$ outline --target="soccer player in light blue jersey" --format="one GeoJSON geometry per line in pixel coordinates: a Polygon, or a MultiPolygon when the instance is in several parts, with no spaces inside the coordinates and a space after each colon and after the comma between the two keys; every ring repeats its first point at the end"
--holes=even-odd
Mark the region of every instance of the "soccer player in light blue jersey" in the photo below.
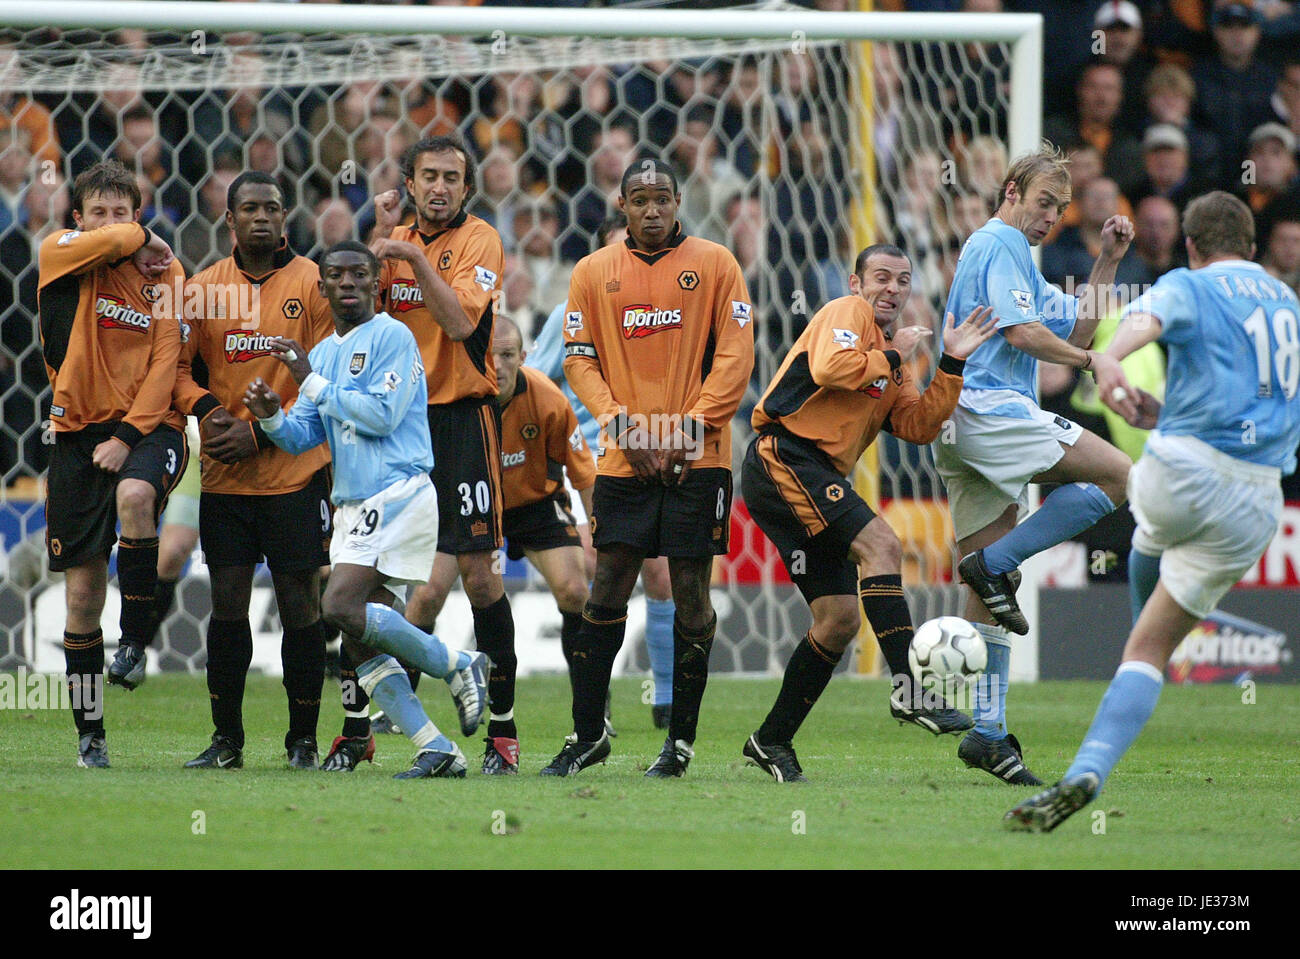
{"type": "Polygon", "coordinates": [[[1173,270],[1127,307],[1107,355],[1117,361],[1156,339],[1168,348],[1169,369],[1164,407],[1143,391],[1133,390],[1116,364],[1097,375],[1101,399],[1135,426],[1155,427],[1129,481],[1130,507],[1137,523],[1130,559],[1130,590],[1135,619],[1119,667],[1074,760],[1059,783],[1014,807],[1003,820],[1013,830],[1050,831],[1093,799],[1155,710],[1167,661],[1183,638],[1245,573],[1254,568],[1278,529],[1283,502],[1280,479],[1295,469],[1300,425],[1300,304],[1292,290],[1249,260],[1254,254],[1254,221],[1248,206],[1225,192],[1212,192],[1191,202],[1182,216],[1190,269],[1173,270]]]}
{"type": "MultiPolygon", "coordinates": [[[[645,639],[654,683],[652,721],[656,728],[667,729],[671,715],[674,641],[672,624],[677,610],[672,599],[667,558],[658,557],[643,560],[641,578],[646,597],[646,616],[645,639]]],[[[525,364],[544,373],[559,385],[574,409],[581,429],[589,447],[594,450],[599,446],[599,425],[570,387],[563,374],[564,350],[563,324],[567,311],[567,301],[555,307],[539,333],[525,364]]],[[[624,242],[627,237],[627,218],[620,211],[600,224],[597,234],[598,248],[624,242]]],[[[577,528],[587,555],[589,575],[594,570],[595,554],[591,544],[590,524],[576,492],[572,497],[571,508],[578,521],[577,528]]],[[[571,642],[563,643],[566,662],[572,661],[571,642]]],[[[607,717],[607,728],[613,729],[607,717]]]]}
{"type": "MultiPolygon", "coordinates": [[[[344,648],[355,664],[359,683],[420,749],[410,769],[395,778],[464,777],[467,762],[459,747],[439,731],[424,710],[399,659],[447,682],[457,703],[463,734],[473,735],[487,708],[487,657],[448,649],[437,637],[421,631],[380,599],[394,600],[390,588],[426,583],[437,547],[438,520],[437,497],[429,476],[433,460],[427,416],[425,373],[415,338],[406,326],[385,313],[375,314],[380,262],[365,245],[348,240],[331,248],[322,259],[320,287],[334,314],[336,332],[308,352],[296,341],[277,338],[275,348],[299,385],[299,399],[286,414],[278,397],[260,377],[250,385],[244,399],[273,443],[295,455],[328,441],[334,465],[332,500],[336,507],[330,553],[333,569],[321,603],[325,623],[343,633],[344,648]]],[[[368,737],[356,744],[360,751],[368,745],[368,737]]]]}
{"type": "Polygon", "coordinates": [[[968,357],[963,387],[951,424],[933,444],[935,464],[947,490],[961,560],[958,572],[971,590],[965,614],[987,640],[988,669],[976,684],[973,701],[976,726],[961,741],[957,754],[962,761],[1015,785],[1035,785],[1041,782],[1024,764],[1019,742],[1006,731],[1005,708],[1010,659],[1009,631],[1024,635],[1029,627],[1014,598],[1019,566],[1025,559],[1086,530],[1123,503],[1130,460],[1123,452],[1073,422],[1038,408],[1036,397],[1039,360],[1094,371],[1115,362],[1087,349],[1109,301],[1116,268],[1134,236],[1129,219],[1114,215],[1103,225],[1100,253],[1085,287],[1074,297],[1049,284],[1034,265],[1030,252],[1050,231],[1071,200],[1068,164],[1049,143],[1038,151],[1019,158],[1008,169],[997,214],[967,240],[959,258],[945,312],[964,318],[978,305],[992,306],[1000,332],[968,357]],[[1026,510],[1029,483],[1060,483],[1031,517],[1016,525],[1026,510]]]}

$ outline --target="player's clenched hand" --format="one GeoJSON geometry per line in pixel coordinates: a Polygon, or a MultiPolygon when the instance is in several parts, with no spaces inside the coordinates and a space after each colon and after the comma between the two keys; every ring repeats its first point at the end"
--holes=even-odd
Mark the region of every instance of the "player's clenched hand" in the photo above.
{"type": "Polygon", "coordinates": [[[217,407],[202,420],[199,425],[200,436],[204,444],[220,435],[230,428],[236,421],[234,416],[223,407],[217,407]]]}
{"type": "Polygon", "coordinates": [[[231,427],[203,444],[203,451],[219,462],[226,464],[233,464],[254,455],[259,449],[253,432],[252,424],[242,420],[234,419],[231,427]]]}
{"type": "Polygon", "coordinates": [[[275,337],[272,342],[272,348],[276,351],[275,356],[287,366],[296,383],[300,385],[312,372],[308,356],[308,351],[294,339],[283,337],[275,337]]]}
{"type": "Polygon", "coordinates": [[[118,473],[124,464],[126,459],[130,452],[130,448],[122,440],[112,437],[96,445],[92,455],[92,464],[106,472],[118,473]]]}
{"type": "Polygon", "coordinates": [[[1161,402],[1151,394],[1140,388],[1134,388],[1137,395],[1137,415],[1134,420],[1128,421],[1130,425],[1142,430],[1150,430],[1156,427],[1162,407],[1161,402]]]}
{"type": "Polygon", "coordinates": [[[389,233],[400,223],[402,194],[396,189],[392,189],[375,196],[375,231],[383,233],[389,233]]]}
{"type": "Polygon", "coordinates": [[[271,417],[281,408],[281,398],[259,377],[250,384],[244,396],[244,402],[247,408],[259,419],[265,419],[271,417]]]}
{"type": "Polygon", "coordinates": [[[965,360],[981,345],[992,337],[997,331],[996,319],[992,307],[983,306],[974,308],[959,328],[955,326],[955,316],[949,312],[946,316],[943,329],[943,351],[955,359],[965,360]]]}
{"type": "Polygon", "coordinates": [[[151,232],[150,240],[132,255],[132,260],[138,272],[148,279],[155,279],[163,274],[175,258],[169,245],[156,234],[151,232]]]}
{"type": "Polygon", "coordinates": [[[682,485],[690,471],[693,459],[699,455],[697,443],[680,430],[676,430],[663,444],[660,454],[659,480],[667,486],[682,485]]]}
{"type": "Polygon", "coordinates": [[[1124,255],[1135,236],[1135,229],[1131,221],[1126,216],[1116,215],[1109,218],[1103,226],[1101,237],[1101,254],[1102,258],[1118,260],[1124,255]]]}
{"type": "Polygon", "coordinates": [[[928,337],[932,335],[932,331],[922,326],[906,326],[895,331],[891,339],[892,348],[897,351],[904,362],[911,360],[918,351],[922,342],[928,337]]]}
{"type": "Polygon", "coordinates": [[[394,259],[411,262],[416,258],[421,258],[423,254],[418,247],[409,242],[390,239],[380,239],[371,244],[370,249],[379,260],[394,259]]]}
{"type": "Polygon", "coordinates": [[[654,444],[648,431],[640,427],[635,427],[625,432],[619,439],[618,444],[639,481],[645,483],[659,480],[662,464],[660,454],[652,448],[654,444]]]}
{"type": "Polygon", "coordinates": [[[1128,381],[1118,360],[1111,356],[1093,351],[1091,369],[1094,374],[1100,400],[1109,408],[1120,415],[1132,425],[1138,417],[1138,394],[1128,381]]]}

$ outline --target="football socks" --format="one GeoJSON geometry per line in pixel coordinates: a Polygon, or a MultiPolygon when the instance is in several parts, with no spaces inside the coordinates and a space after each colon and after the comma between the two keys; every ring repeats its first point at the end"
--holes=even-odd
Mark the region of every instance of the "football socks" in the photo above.
{"type": "MultiPolygon", "coordinates": [[[[877,643],[888,666],[892,687],[896,689],[903,684],[911,688],[908,651],[913,635],[913,627],[902,585],[901,574],[886,574],[860,579],[859,594],[866,617],[875,635],[877,643]]],[[[786,740],[759,739],[764,744],[780,743],[786,740]]],[[[919,689],[912,692],[919,697],[919,689]]]]}
{"type": "Polygon", "coordinates": [[[673,624],[675,617],[675,605],[672,599],[660,600],[647,598],[645,602],[646,612],[645,641],[654,683],[654,705],[667,705],[672,703],[673,662],[674,658],[673,624]]]}
{"type": "Polygon", "coordinates": [[[989,740],[1000,740],[1006,737],[1005,706],[1009,684],[1010,640],[1004,628],[981,623],[971,623],[985,641],[988,654],[986,670],[976,680],[973,698],[973,716],[976,722],[975,730],[989,740]]]}
{"type": "Polygon", "coordinates": [[[462,655],[446,647],[437,636],[425,632],[408,621],[391,607],[375,603],[366,603],[366,625],[362,641],[411,665],[430,675],[446,680],[458,669],[468,662],[468,656],[463,656],[465,663],[461,663],[462,655]]]}
{"type": "Polygon", "coordinates": [[[1115,505],[1099,487],[1091,483],[1078,482],[1060,485],[1044,499],[1039,509],[1010,532],[984,549],[984,563],[991,574],[1000,575],[1014,570],[1027,558],[1065,541],[1088,529],[1115,509],[1115,505]]]}
{"type": "Polygon", "coordinates": [[[355,666],[345,647],[341,645],[339,651],[341,698],[345,716],[342,729],[342,736],[350,738],[364,737],[370,735],[369,711],[370,699],[358,680],[355,666]]]}
{"type": "Polygon", "coordinates": [[[79,735],[103,731],[103,676],[105,661],[102,630],[98,629],[93,632],[81,634],[64,632],[64,645],[67,683],[74,720],[79,735]]]}
{"type": "Polygon", "coordinates": [[[141,648],[147,646],[156,628],[155,617],[155,596],[159,543],[158,537],[142,538],[123,537],[119,538],[117,558],[117,572],[121,603],[120,622],[122,642],[141,648]]]}
{"type": "MultiPolygon", "coordinates": [[[[493,716],[511,714],[514,706],[517,665],[514,622],[508,597],[504,595],[485,608],[471,607],[477,649],[487,655],[492,663],[489,677],[488,694],[493,716]]],[[[517,738],[512,719],[495,724],[489,723],[489,736],[517,738]],[[493,731],[507,729],[512,731],[493,731]]]]}
{"type": "Polygon", "coordinates": [[[386,654],[380,654],[359,665],[357,669],[358,680],[371,700],[381,708],[401,729],[416,746],[422,749],[433,749],[449,753],[455,748],[450,740],[439,732],[412,690],[405,670],[395,658],[386,654]]]}
{"type": "Polygon", "coordinates": [[[1128,564],[1130,601],[1132,622],[1136,624],[1141,612],[1156,586],[1159,578],[1160,557],[1146,555],[1131,547],[1128,564]]]}
{"type": "Polygon", "coordinates": [[[1138,661],[1127,661],[1120,665],[1106,692],[1076,757],[1063,778],[1067,779],[1091,771],[1100,777],[1100,786],[1104,784],[1116,765],[1138,736],[1155,709],[1163,683],[1161,671],[1149,663],[1138,661]]]}
{"type": "Polygon", "coordinates": [[[580,742],[593,742],[600,740],[605,733],[604,712],[613,664],[624,639],[626,624],[626,607],[610,608],[587,602],[582,615],[582,623],[574,646],[571,679],[574,691],[572,711],[575,732],[580,742]]]}
{"type": "Polygon", "coordinates": [[[283,672],[283,683],[288,698],[289,728],[285,741],[286,749],[296,740],[305,737],[316,738],[325,670],[325,641],[323,624],[319,620],[304,627],[283,630],[281,653],[283,672]]]}
{"type": "Polygon", "coordinates": [[[173,607],[177,584],[177,580],[158,578],[154,593],[154,607],[151,625],[146,645],[151,644],[156,636],[162,624],[168,617],[173,607]]]}
{"type": "Polygon", "coordinates": [[[582,614],[578,613],[561,611],[562,622],[560,635],[561,643],[561,650],[570,672],[570,682],[572,688],[572,673],[573,651],[582,622],[582,614]]]}
{"type": "Polygon", "coordinates": [[[674,642],[673,704],[669,728],[669,739],[693,743],[696,735],[700,707],[708,679],[709,659],[717,624],[717,617],[715,612],[706,626],[698,632],[691,632],[685,629],[679,618],[675,617],[673,626],[674,642]]]}
{"type": "Polygon", "coordinates": [[[211,617],[207,632],[207,679],[213,723],[217,733],[231,740],[235,746],[242,749],[244,742],[244,730],[242,726],[242,705],[246,676],[252,659],[253,647],[250,623],[247,617],[232,622],[211,617]]]}
{"type": "Polygon", "coordinates": [[[777,699],[756,735],[759,742],[766,745],[782,745],[791,740],[826,687],[842,655],[834,653],[817,644],[810,633],[805,635],[795,648],[788,663],[777,699]]]}

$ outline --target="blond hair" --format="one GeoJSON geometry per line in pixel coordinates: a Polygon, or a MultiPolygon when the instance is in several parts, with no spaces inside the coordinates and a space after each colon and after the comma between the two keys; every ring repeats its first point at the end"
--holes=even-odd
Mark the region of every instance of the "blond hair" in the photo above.
{"type": "Polygon", "coordinates": [[[998,201],[999,206],[1007,199],[1006,185],[1013,182],[1018,193],[1022,198],[1031,185],[1043,178],[1061,185],[1068,194],[1071,184],[1068,158],[1058,147],[1043,139],[1038,150],[1014,159],[1004,177],[998,201]]]}

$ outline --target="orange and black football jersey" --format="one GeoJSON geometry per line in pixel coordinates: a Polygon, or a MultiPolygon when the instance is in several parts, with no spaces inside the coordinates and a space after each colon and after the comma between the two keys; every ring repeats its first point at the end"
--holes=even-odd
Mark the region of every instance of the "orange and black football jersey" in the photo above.
{"type": "Polygon", "coordinates": [[[555,496],[564,489],[564,468],[575,491],[594,486],[596,471],[592,454],[577,423],[576,416],[566,397],[544,373],[530,368],[520,367],[514,394],[502,412],[501,445],[504,506],[513,509],[555,496]]]}
{"type": "MultiPolygon", "coordinates": [[[[186,285],[185,321],[189,328],[176,388],[176,408],[203,419],[220,405],[236,417],[253,423],[254,417],[242,401],[249,384],[260,376],[289,408],[297,398],[299,388],[287,366],[274,356],[270,343],[273,337],[293,338],[309,350],[335,330],[329,302],[318,292],[319,270],[312,260],[294,254],[286,244],[276,253],[272,271],[256,278],[245,270],[238,250],[192,277],[186,285]],[[207,369],[207,390],[193,380],[190,367],[196,355],[207,369]]],[[[233,464],[223,464],[207,456],[202,457],[202,489],[209,492],[251,495],[272,495],[300,490],[331,457],[325,443],[296,457],[267,440],[255,455],[233,464]]]]}
{"type": "Polygon", "coordinates": [[[835,299],[820,309],[788,353],[750,420],[758,432],[775,423],[797,436],[811,441],[829,456],[840,475],[848,476],[860,456],[882,429],[914,444],[927,444],[936,438],[943,422],[952,415],[961,389],[963,362],[944,355],[935,376],[923,394],[918,393],[909,370],[876,323],[872,307],[857,294],[835,299]]]}
{"type": "Polygon", "coordinates": [[[114,434],[130,447],[163,423],[184,430],[184,420],[171,406],[181,344],[178,294],[184,282],[184,272],[176,260],[158,280],[146,279],[129,259],[150,240],[149,231],[138,223],[123,223],[87,231],[63,230],[46,237],[39,249],[39,296],[40,330],[46,368],[53,390],[51,421],[55,432],[73,432],[91,424],[119,422],[114,434]]]}
{"type": "Polygon", "coordinates": [[[474,331],[465,341],[453,341],[442,329],[424,303],[423,294],[410,263],[391,259],[384,260],[380,280],[381,308],[410,327],[418,342],[427,375],[429,405],[443,404],[467,398],[496,396],[497,386],[491,348],[495,296],[501,287],[504,253],[500,236],[488,223],[462,210],[444,230],[432,235],[421,234],[414,225],[395,227],[390,239],[409,242],[423,250],[436,275],[450,286],[474,327],[474,331]]]}
{"type": "Polygon", "coordinates": [[[652,254],[634,248],[632,240],[596,251],[579,262],[573,271],[564,328],[566,351],[564,371],[571,388],[604,429],[597,470],[601,475],[630,476],[635,474],[617,444],[623,433],[636,425],[650,429],[658,439],[666,439],[678,423],[689,435],[696,424],[703,430],[703,454],[692,462],[693,468],[731,467],[730,423],[743,397],[754,363],[752,307],[740,267],[726,247],[681,232],[680,226],[668,245],[652,254]]]}

